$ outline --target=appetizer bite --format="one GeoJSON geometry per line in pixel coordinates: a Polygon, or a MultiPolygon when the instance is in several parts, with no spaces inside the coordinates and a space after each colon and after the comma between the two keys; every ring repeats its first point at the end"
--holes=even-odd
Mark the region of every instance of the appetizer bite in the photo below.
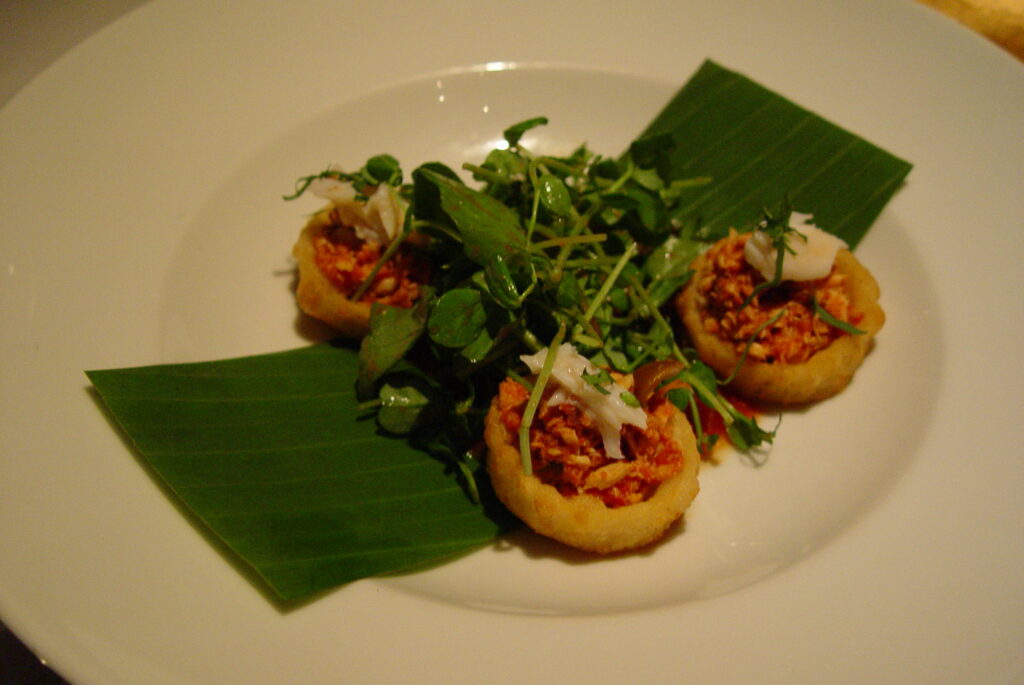
{"type": "Polygon", "coordinates": [[[352,183],[321,176],[310,183],[309,190],[319,197],[330,200],[328,205],[313,215],[302,231],[293,249],[298,268],[297,303],[303,312],[326,323],[348,337],[361,338],[368,333],[371,307],[374,302],[405,308],[411,307],[420,295],[421,287],[427,280],[427,265],[403,246],[394,244],[403,238],[403,228],[407,206],[395,187],[384,182],[357,193],[352,183]]]}
{"type": "Polygon", "coordinates": [[[807,223],[808,216],[792,213],[800,227],[790,226],[790,211],[783,211],[777,219],[769,214],[753,233],[728,235],[693,262],[694,275],[676,300],[677,309],[700,358],[724,378],[731,378],[730,387],[744,398],[786,405],[805,404],[821,400],[840,392],[850,381],[886,318],[878,303],[879,287],[869,271],[846,249],[845,242],[807,223]]]}
{"type": "MultiPolygon", "coordinates": [[[[651,389],[639,399],[631,392],[633,375],[612,377],[577,353],[570,343],[559,346],[534,416],[530,412],[531,391],[516,379],[503,380],[488,414],[485,426],[489,473],[496,494],[507,507],[535,531],[579,549],[605,554],[638,548],[659,539],[682,515],[699,491],[697,476],[700,460],[692,428],[682,413],[665,396],[663,390],[651,389]],[[523,458],[522,436],[526,436],[528,459],[523,458]]],[[[522,358],[533,372],[543,374],[548,349],[522,358]]]]}

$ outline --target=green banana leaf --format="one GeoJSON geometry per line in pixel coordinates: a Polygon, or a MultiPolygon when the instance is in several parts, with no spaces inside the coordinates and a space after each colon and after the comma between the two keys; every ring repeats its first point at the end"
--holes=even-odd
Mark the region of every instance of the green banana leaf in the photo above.
{"type": "Polygon", "coordinates": [[[707,60],[646,129],[642,136],[671,133],[676,146],[669,152],[673,178],[711,177],[711,183],[688,191],[673,214],[683,221],[696,220],[711,236],[722,237],[732,228],[743,229],[760,219],[763,207],[775,208],[787,194],[794,210],[813,215],[817,226],[842,238],[854,249],[908,174],[912,165],[739,74],[707,60]]]}
{"type": "MultiPolygon", "coordinates": [[[[417,568],[463,554],[489,543],[515,524],[485,488],[479,505],[469,500],[459,475],[402,440],[382,435],[372,418],[360,417],[355,391],[359,357],[353,347],[318,345],[293,351],[224,361],[86,372],[105,404],[143,459],[189,511],[280,599],[299,600],[356,579],[417,568]]],[[[910,165],[735,73],[708,61],[670,102],[645,133],[671,132],[677,142],[670,159],[677,178],[710,175],[713,182],[689,192],[678,215],[687,220],[695,216],[717,233],[748,224],[788,192],[796,210],[815,214],[820,225],[855,245],[910,170],[910,165]]]]}
{"type": "Polygon", "coordinates": [[[479,506],[469,500],[461,482],[440,462],[409,446],[405,441],[380,435],[372,417],[360,418],[354,391],[359,359],[351,347],[322,344],[287,352],[221,361],[87,372],[89,380],[149,466],[200,521],[260,576],[280,599],[298,599],[360,578],[412,568],[456,556],[486,544],[514,523],[502,509],[493,510],[491,497],[479,506]]]}

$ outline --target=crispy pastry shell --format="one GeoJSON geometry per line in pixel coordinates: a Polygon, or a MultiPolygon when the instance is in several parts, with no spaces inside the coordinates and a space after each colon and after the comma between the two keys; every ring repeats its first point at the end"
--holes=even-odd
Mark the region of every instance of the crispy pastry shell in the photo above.
{"type": "Polygon", "coordinates": [[[341,293],[338,289],[324,274],[317,264],[315,242],[317,238],[323,236],[332,225],[331,212],[327,208],[314,214],[302,231],[292,251],[298,268],[298,282],[296,290],[296,300],[301,310],[308,315],[324,322],[348,337],[359,339],[368,334],[371,304],[366,302],[354,302],[341,293]]]}
{"type": "MultiPolygon", "coordinates": [[[[878,303],[879,287],[870,272],[847,250],[839,250],[835,264],[838,271],[846,275],[846,289],[853,307],[864,315],[856,327],[866,332],[861,335],[843,335],[802,363],[792,364],[759,362],[748,358],[729,386],[741,396],[749,399],[785,405],[799,405],[819,401],[836,394],[847,386],[869,349],[875,334],[883,327],[885,315],[878,303]]],[[[701,360],[713,368],[720,376],[727,377],[732,374],[741,356],[733,344],[724,341],[704,328],[704,298],[696,291],[701,274],[709,268],[706,257],[702,254],[692,265],[695,273],[676,301],[677,309],[701,360]]]]}
{"type": "Polygon", "coordinates": [[[511,433],[502,422],[496,397],[485,420],[485,440],[489,450],[488,469],[495,492],[506,507],[537,532],[579,549],[605,554],[639,548],[662,537],[671,524],[678,520],[700,490],[697,478],[700,460],[694,435],[687,419],[677,409],[669,422],[669,427],[683,454],[684,463],[682,471],[661,484],[651,498],[643,502],[610,509],[598,498],[586,493],[566,498],[553,486],[544,483],[535,476],[527,476],[522,469],[517,435],[511,433]]]}

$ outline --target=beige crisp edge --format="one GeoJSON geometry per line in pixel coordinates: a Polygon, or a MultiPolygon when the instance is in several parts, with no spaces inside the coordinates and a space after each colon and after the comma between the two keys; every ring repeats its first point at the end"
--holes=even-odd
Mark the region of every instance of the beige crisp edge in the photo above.
{"type": "Polygon", "coordinates": [[[492,402],[485,424],[485,440],[489,449],[488,469],[495,492],[508,508],[535,531],[579,549],[605,554],[639,548],[662,537],[671,524],[679,519],[698,493],[698,474],[700,459],[694,435],[688,421],[677,409],[670,419],[669,426],[673,438],[681,447],[684,460],[683,471],[661,484],[650,500],[613,509],[606,507],[598,498],[584,494],[569,498],[563,497],[555,487],[543,483],[534,476],[528,476],[522,471],[517,435],[513,435],[502,422],[497,396],[492,402]]]}
{"type": "Polygon", "coordinates": [[[332,224],[331,212],[328,207],[313,215],[302,231],[292,251],[298,268],[298,282],[296,290],[296,299],[301,311],[328,324],[349,338],[360,339],[368,333],[371,304],[364,302],[353,302],[342,294],[323,273],[316,262],[315,242],[332,224]]]}
{"type": "MultiPolygon", "coordinates": [[[[836,256],[836,268],[847,276],[847,288],[853,307],[865,315],[857,327],[866,332],[862,335],[844,335],[802,364],[772,364],[748,360],[737,374],[730,387],[745,398],[786,405],[799,405],[822,400],[837,393],[847,386],[870,348],[874,337],[884,324],[885,315],[878,303],[880,291],[877,283],[868,270],[847,250],[841,250],[836,256]]],[[[708,268],[706,257],[701,255],[693,264],[695,272],[688,285],[677,298],[677,308],[700,358],[722,377],[728,378],[735,368],[740,356],[736,349],[705,329],[703,319],[704,301],[697,291],[700,274],[708,268]]]]}

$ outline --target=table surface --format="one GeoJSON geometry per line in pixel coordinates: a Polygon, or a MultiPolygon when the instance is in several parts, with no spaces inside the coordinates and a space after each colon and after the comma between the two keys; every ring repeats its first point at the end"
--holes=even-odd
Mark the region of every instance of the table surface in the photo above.
{"type": "MultiPolygon", "coordinates": [[[[0,45],[4,45],[8,59],[0,60],[0,107],[7,103],[17,92],[69,50],[120,17],[143,4],[147,0],[106,0],[102,3],[91,3],[84,0],[55,0],[48,2],[33,0],[6,0],[0,11],[0,45]]],[[[1024,0],[919,0],[993,41],[1024,62],[1024,0]]],[[[10,630],[0,622],[0,674],[5,685],[62,685],[66,682],[38,661],[10,630]]]]}

